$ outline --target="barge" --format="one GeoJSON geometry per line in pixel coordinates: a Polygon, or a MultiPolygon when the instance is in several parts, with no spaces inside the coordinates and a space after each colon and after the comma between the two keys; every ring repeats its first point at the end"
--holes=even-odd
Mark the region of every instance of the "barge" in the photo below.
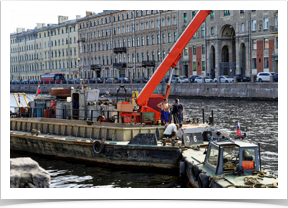
{"type": "MultiPolygon", "coordinates": [[[[158,169],[163,169],[178,170],[180,161],[182,157],[182,152],[185,148],[181,145],[183,141],[169,142],[164,146],[162,141],[164,129],[164,126],[141,124],[125,124],[96,122],[76,120],[71,120],[48,118],[10,118],[10,146],[11,150],[22,151],[51,156],[55,156],[64,158],[81,160],[91,162],[108,165],[127,166],[131,168],[158,169]]],[[[187,129],[194,132],[201,132],[204,130],[211,131],[211,127],[206,124],[188,124],[183,126],[182,133],[187,129]]]]}

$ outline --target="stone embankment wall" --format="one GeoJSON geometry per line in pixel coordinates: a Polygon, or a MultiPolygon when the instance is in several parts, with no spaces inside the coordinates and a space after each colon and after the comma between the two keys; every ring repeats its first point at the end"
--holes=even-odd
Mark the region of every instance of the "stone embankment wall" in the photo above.
{"type": "MultiPolygon", "coordinates": [[[[173,83],[171,87],[170,96],[197,97],[208,97],[231,98],[241,98],[278,99],[278,83],[274,82],[254,83],[246,82],[242,83],[173,83]]],[[[36,84],[29,84],[21,85],[12,84],[10,87],[10,92],[15,92],[36,93],[38,85],[36,84]]],[[[94,88],[98,88],[101,90],[101,94],[108,92],[111,94],[116,94],[120,84],[110,84],[88,84],[89,87],[94,88]]],[[[42,84],[41,89],[42,93],[49,93],[51,88],[64,87],[62,88],[67,89],[71,86],[75,88],[79,86],[79,84],[42,84]]],[[[127,93],[131,95],[132,91],[136,90],[141,91],[145,85],[145,83],[124,83],[125,88],[127,89],[127,93]]],[[[160,83],[154,92],[154,94],[164,94],[166,87],[167,83],[160,83]]],[[[120,90],[119,94],[124,94],[124,90],[120,90]]]]}
{"type": "Polygon", "coordinates": [[[50,186],[50,176],[48,172],[39,166],[39,164],[35,161],[30,158],[12,158],[14,159],[10,159],[10,188],[49,188],[50,186]]]}

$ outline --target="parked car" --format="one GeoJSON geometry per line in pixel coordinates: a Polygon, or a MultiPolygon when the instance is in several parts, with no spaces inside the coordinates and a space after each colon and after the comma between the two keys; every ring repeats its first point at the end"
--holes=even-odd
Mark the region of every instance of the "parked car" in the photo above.
{"type": "Polygon", "coordinates": [[[194,82],[196,77],[200,77],[198,75],[194,75],[190,77],[191,82],[194,82]]]}
{"type": "Polygon", "coordinates": [[[188,83],[188,78],[185,76],[179,76],[178,79],[178,83],[188,83]]]}
{"type": "MultiPolygon", "coordinates": [[[[220,75],[220,83],[233,83],[234,82],[234,78],[230,78],[230,77],[226,75],[222,75],[221,77],[220,75]]],[[[217,79],[218,78],[214,78],[213,82],[218,82],[217,79]]]]}
{"type": "Polygon", "coordinates": [[[257,76],[256,81],[258,82],[262,82],[266,81],[269,82],[270,80],[270,76],[272,76],[276,73],[272,72],[261,72],[257,74],[257,76]]]}
{"type": "Polygon", "coordinates": [[[112,82],[114,79],[114,83],[118,83],[118,79],[116,78],[107,78],[106,81],[106,83],[112,83],[112,82]]]}
{"type": "Polygon", "coordinates": [[[38,84],[38,81],[36,80],[29,80],[29,83],[32,84],[38,84]]]}
{"type": "MultiPolygon", "coordinates": [[[[178,75],[173,75],[172,74],[171,83],[175,83],[176,79],[175,78],[180,76],[178,75]]],[[[168,83],[170,76],[171,75],[168,75],[165,80],[166,83],[168,83]]]]}
{"type": "Polygon", "coordinates": [[[146,78],[141,77],[137,79],[136,82],[137,83],[141,83],[141,80],[143,80],[143,83],[147,83],[149,79],[147,78],[146,78]]]}
{"type": "Polygon", "coordinates": [[[28,84],[29,80],[23,80],[22,79],[21,84],[28,84]]]}
{"type": "Polygon", "coordinates": [[[11,79],[10,84],[17,84],[17,81],[21,82],[19,81],[21,80],[12,80],[11,79]]]}
{"type": "Polygon", "coordinates": [[[274,74],[273,78],[274,76],[274,81],[277,82],[278,82],[278,73],[274,74]]]}
{"type": "Polygon", "coordinates": [[[96,79],[97,81],[97,83],[103,83],[103,80],[100,78],[92,78],[94,79],[90,79],[90,83],[96,83],[96,79]]]}
{"type": "MultiPolygon", "coordinates": [[[[199,76],[195,78],[194,83],[202,83],[202,77],[199,76]]],[[[212,79],[208,77],[204,77],[205,83],[211,83],[214,81],[212,79]]]]}
{"type": "Polygon", "coordinates": [[[80,79],[78,78],[74,78],[73,82],[74,84],[74,80],[76,84],[80,84],[80,79]]]}
{"type": "Polygon", "coordinates": [[[124,77],[120,77],[118,80],[118,83],[121,83],[121,80],[123,80],[123,83],[130,83],[130,80],[128,78],[124,77]]]}
{"type": "Polygon", "coordinates": [[[63,80],[63,84],[74,84],[74,80],[68,78],[65,80],[63,80]]]}
{"type": "Polygon", "coordinates": [[[16,83],[17,84],[21,84],[21,81],[20,80],[16,80],[15,84],[16,83]]]}
{"type": "Polygon", "coordinates": [[[234,75],[230,77],[234,79],[234,77],[237,77],[237,81],[240,82],[250,82],[251,81],[250,77],[246,77],[241,75],[234,75]]]}

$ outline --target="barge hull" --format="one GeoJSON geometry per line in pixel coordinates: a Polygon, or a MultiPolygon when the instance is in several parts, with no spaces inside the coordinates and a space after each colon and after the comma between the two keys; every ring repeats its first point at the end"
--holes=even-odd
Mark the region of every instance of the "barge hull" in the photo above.
{"type": "Polygon", "coordinates": [[[23,135],[15,133],[10,133],[10,149],[12,150],[21,151],[45,155],[80,160],[84,160],[88,162],[93,162],[107,165],[126,166],[141,168],[145,169],[149,168],[158,169],[178,169],[182,153],[182,150],[178,147],[147,146],[147,145],[140,146],[130,145],[124,145],[104,144],[104,153],[97,154],[92,150],[93,143],[88,139],[81,141],[69,141],[37,136],[23,135]]]}

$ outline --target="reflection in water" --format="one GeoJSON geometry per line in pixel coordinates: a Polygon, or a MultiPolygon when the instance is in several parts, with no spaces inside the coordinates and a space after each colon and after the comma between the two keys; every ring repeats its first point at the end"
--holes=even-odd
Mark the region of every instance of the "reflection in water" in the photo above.
{"type": "MultiPolygon", "coordinates": [[[[185,109],[185,113],[184,118],[199,118],[202,123],[201,107],[205,109],[205,119],[210,116],[213,109],[214,121],[218,130],[228,132],[233,139],[236,135],[236,131],[238,122],[240,123],[240,130],[247,133],[249,140],[260,143],[261,147],[261,158],[262,168],[278,175],[278,102],[272,101],[252,101],[230,100],[204,99],[180,99],[180,103],[182,103],[185,109]]],[[[43,156],[26,153],[18,153],[11,151],[11,158],[20,157],[30,157],[39,163],[41,167],[47,170],[51,176],[51,188],[95,188],[128,187],[137,188],[170,187],[183,187],[176,174],[134,171],[117,169],[113,169],[105,167],[96,167],[90,164],[84,164],[49,158],[43,156]]],[[[173,104],[173,99],[169,98],[169,103],[173,104]]],[[[35,95],[27,95],[32,97],[35,95]]]]}

